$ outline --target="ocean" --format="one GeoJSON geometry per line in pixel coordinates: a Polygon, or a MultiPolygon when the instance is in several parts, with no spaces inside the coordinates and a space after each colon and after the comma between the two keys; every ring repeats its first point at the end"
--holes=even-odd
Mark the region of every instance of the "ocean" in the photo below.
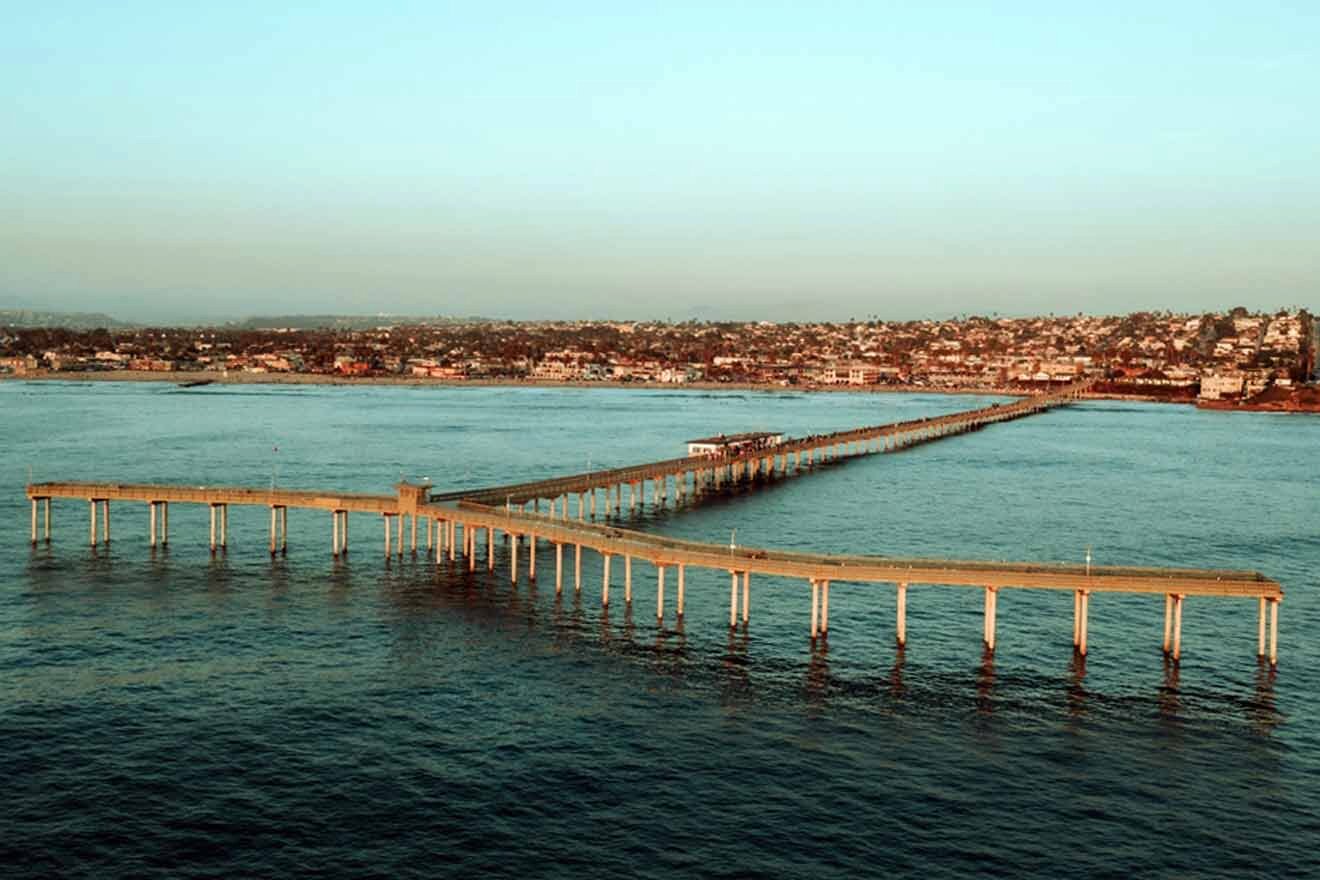
{"type": "Polygon", "coordinates": [[[1320,874],[1320,624],[1316,417],[1202,412],[1178,406],[1096,401],[670,509],[623,517],[629,527],[703,540],[823,552],[1082,562],[1256,569],[1284,584],[1277,673],[1257,663],[1254,601],[1188,598],[1180,667],[1162,658],[1163,598],[1097,595],[1092,598],[1088,658],[1072,657],[1070,593],[1001,590],[996,653],[982,652],[980,590],[916,585],[908,593],[908,647],[894,647],[895,592],[889,585],[834,583],[828,639],[810,644],[807,584],[753,576],[750,626],[729,631],[727,574],[689,571],[685,619],[675,621],[671,574],[664,622],[657,624],[654,569],[635,564],[633,607],[624,607],[617,566],[609,610],[600,608],[600,559],[584,553],[584,589],[554,595],[552,548],[543,544],[540,583],[510,583],[502,545],[495,575],[417,558],[383,560],[380,518],[353,515],[349,561],[332,561],[327,513],[290,510],[288,558],[269,558],[265,508],[231,508],[228,553],[210,557],[206,508],[172,504],[170,549],[149,550],[146,505],[114,504],[110,550],[88,548],[86,503],[55,500],[53,544],[29,547],[28,479],[262,485],[387,493],[398,479],[429,479],[443,491],[681,456],[688,438],[747,430],[807,434],[973,408],[996,398],[889,394],[714,393],[619,389],[270,386],[1,382],[0,399],[0,863],[4,877],[806,876],[1003,876],[1282,877],[1320,874]]]}

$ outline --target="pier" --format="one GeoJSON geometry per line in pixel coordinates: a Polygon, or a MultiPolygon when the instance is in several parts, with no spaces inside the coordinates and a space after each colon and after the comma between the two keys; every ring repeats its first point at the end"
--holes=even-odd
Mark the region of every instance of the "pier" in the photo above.
{"type": "Polygon", "coordinates": [[[638,562],[652,567],[657,583],[657,622],[665,620],[665,578],[671,570],[675,578],[674,615],[683,617],[688,569],[717,570],[730,576],[729,627],[750,626],[753,576],[797,582],[804,589],[804,624],[810,640],[828,639],[831,585],[894,590],[896,645],[908,642],[907,613],[910,586],[981,589],[984,599],[982,642],[985,650],[994,652],[999,592],[1018,588],[1072,593],[1072,646],[1082,658],[1089,650],[1088,620],[1091,596],[1121,593],[1163,597],[1163,653],[1177,663],[1182,656],[1182,607],[1185,599],[1239,599],[1256,605],[1257,656],[1277,665],[1281,585],[1257,572],[904,558],[810,554],[678,540],[618,527],[626,485],[628,513],[646,505],[649,482],[653,508],[709,496],[736,485],[810,473],[823,463],[891,452],[1067,405],[1087,389],[1083,382],[1053,393],[954,414],[787,440],[772,446],[715,457],[693,456],[531,482],[433,494],[430,486],[400,482],[389,495],[261,488],[82,482],[39,482],[26,487],[32,507],[32,544],[52,541],[51,499],[76,499],[89,505],[90,545],[110,542],[110,503],[147,504],[150,520],[147,539],[152,547],[169,542],[168,512],[170,503],[209,505],[211,553],[226,553],[229,505],[265,507],[270,511],[269,553],[287,553],[289,507],[330,512],[330,551],[336,559],[349,553],[349,513],[380,517],[385,557],[419,552],[419,526],[425,526],[425,555],[438,566],[461,565],[475,572],[479,554],[487,571],[495,572],[497,536],[508,542],[509,580],[519,582],[519,556],[526,551],[525,578],[536,581],[540,545],[553,546],[555,593],[599,586],[601,606],[609,607],[613,560],[622,561],[623,601],[631,605],[634,567],[638,562]],[[584,549],[596,557],[596,578],[583,568],[584,549]],[[565,548],[572,549],[572,573],[565,575],[565,548]]]}

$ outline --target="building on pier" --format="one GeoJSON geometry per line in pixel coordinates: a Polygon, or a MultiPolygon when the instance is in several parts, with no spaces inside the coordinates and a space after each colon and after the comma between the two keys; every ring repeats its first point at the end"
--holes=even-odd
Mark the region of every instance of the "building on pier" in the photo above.
{"type": "Polygon", "coordinates": [[[773,447],[784,443],[784,434],[775,432],[747,432],[731,435],[721,435],[687,441],[688,455],[694,457],[723,457],[751,452],[756,449],[773,447]]]}

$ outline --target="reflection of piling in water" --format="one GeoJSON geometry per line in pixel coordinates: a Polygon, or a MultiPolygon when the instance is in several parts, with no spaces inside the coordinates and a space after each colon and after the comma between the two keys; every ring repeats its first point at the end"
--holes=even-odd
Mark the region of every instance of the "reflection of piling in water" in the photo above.
{"type": "Polygon", "coordinates": [[[1250,719],[1258,732],[1267,734],[1277,727],[1282,720],[1276,708],[1274,682],[1278,671],[1262,658],[1258,662],[1254,677],[1254,685],[1253,698],[1248,706],[1250,719]]]}
{"type": "Polygon", "coordinates": [[[1083,684],[1086,673],[1086,656],[1075,652],[1070,660],[1067,693],[1067,703],[1069,716],[1080,717],[1086,713],[1087,707],[1087,692],[1083,684]]]}
{"type": "Polygon", "coordinates": [[[992,646],[985,645],[983,649],[982,660],[977,672],[976,688],[977,696],[977,709],[979,713],[986,714],[992,713],[994,708],[992,697],[993,688],[995,680],[994,653],[992,646]]]}
{"type": "Polygon", "coordinates": [[[808,696],[815,702],[823,702],[828,695],[831,684],[828,642],[823,639],[811,646],[806,672],[805,687],[808,696]]]}
{"type": "Polygon", "coordinates": [[[1162,716],[1171,718],[1177,716],[1181,710],[1180,683],[1180,664],[1167,655],[1163,662],[1162,682],[1159,689],[1158,700],[1159,711],[1162,716]]]}
{"type": "Polygon", "coordinates": [[[895,653],[894,661],[888,676],[890,694],[895,698],[900,698],[904,695],[906,690],[903,680],[903,673],[906,660],[905,650],[901,645],[895,653]]]}

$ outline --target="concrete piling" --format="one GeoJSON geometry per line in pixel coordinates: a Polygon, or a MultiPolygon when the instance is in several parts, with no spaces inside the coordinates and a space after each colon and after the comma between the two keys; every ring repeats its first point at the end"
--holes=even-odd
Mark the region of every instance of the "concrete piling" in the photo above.
{"type": "Polygon", "coordinates": [[[665,566],[659,565],[657,568],[657,617],[658,621],[662,621],[664,616],[664,597],[665,575],[665,566]]]}
{"type": "Polygon", "coordinates": [[[831,582],[827,580],[818,581],[820,592],[820,627],[819,631],[822,636],[827,636],[829,621],[829,591],[831,582]]]}
{"type": "Polygon", "coordinates": [[[739,578],[737,571],[730,571],[731,583],[730,606],[729,624],[731,629],[736,628],[737,622],[737,599],[739,578]]]}
{"type": "MultiPolygon", "coordinates": [[[[1169,655],[1171,648],[1173,604],[1174,599],[1172,594],[1165,594],[1163,631],[1162,650],[1164,655],[1169,655]]],[[[1261,652],[1263,655],[1263,633],[1262,638],[1261,652]]]]}
{"type": "Polygon", "coordinates": [[[814,579],[810,581],[811,589],[811,616],[810,635],[812,640],[817,639],[819,632],[819,608],[820,586],[820,582],[814,579]]]}
{"type": "Polygon", "coordinates": [[[1270,665],[1273,667],[1277,666],[1278,658],[1278,618],[1280,599],[1270,599],[1270,643],[1269,654],[1270,665]]]}
{"type": "Polygon", "coordinates": [[[561,595],[563,590],[563,544],[555,541],[556,571],[556,595],[561,595]]]}
{"type": "Polygon", "coordinates": [[[897,586],[897,596],[896,601],[897,609],[897,617],[896,638],[898,646],[901,648],[905,647],[906,641],[906,603],[907,583],[899,583],[897,586]]]}
{"type": "Polygon", "coordinates": [[[1172,657],[1175,662],[1180,662],[1181,646],[1181,629],[1183,596],[1179,594],[1174,595],[1173,612],[1173,638],[1172,657]]]}

